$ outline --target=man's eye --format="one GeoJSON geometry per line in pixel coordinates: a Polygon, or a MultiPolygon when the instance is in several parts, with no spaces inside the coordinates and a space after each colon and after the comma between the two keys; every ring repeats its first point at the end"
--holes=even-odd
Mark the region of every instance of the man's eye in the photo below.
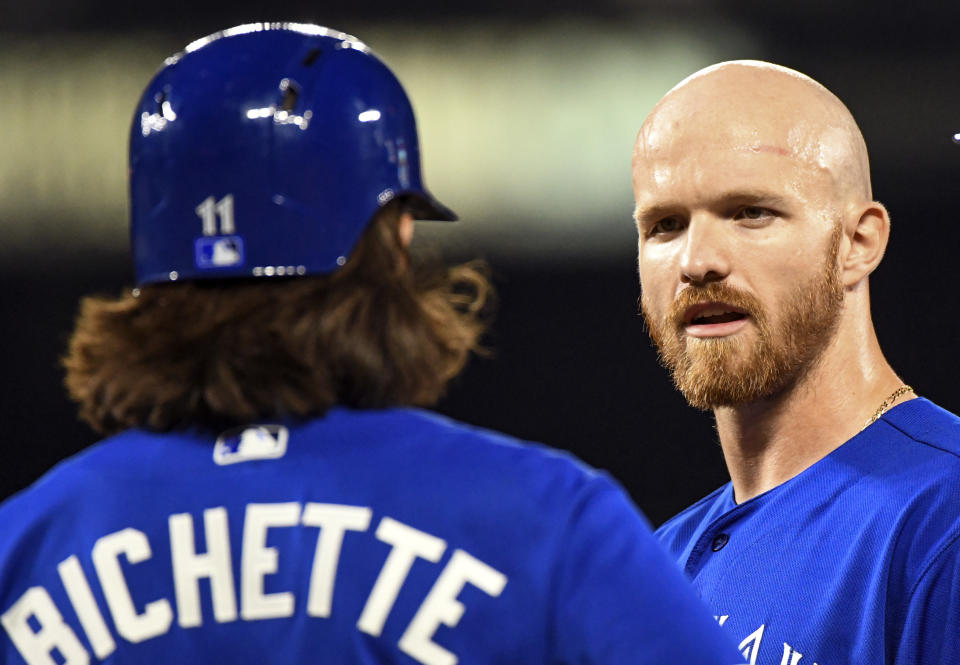
{"type": "Polygon", "coordinates": [[[668,217],[658,221],[650,230],[650,235],[655,235],[663,233],[672,233],[681,230],[682,226],[682,221],[676,217],[668,217]]]}
{"type": "Polygon", "coordinates": [[[737,216],[739,218],[754,220],[759,220],[773,215],[773,212],[768,209],[756,206],[748,206],[741,209],[737,216]]]}

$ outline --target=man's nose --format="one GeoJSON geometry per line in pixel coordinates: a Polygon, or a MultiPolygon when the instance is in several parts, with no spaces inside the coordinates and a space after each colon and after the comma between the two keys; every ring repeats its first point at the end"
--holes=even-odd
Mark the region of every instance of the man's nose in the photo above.
{"type": "Polygon", "coordinates": [[[724,280],[730,273],[729,255],[722,221],[704,215],[691,218],[684,237],[680,265],[682,281],[689,284],[703,284],[724,280]]]}

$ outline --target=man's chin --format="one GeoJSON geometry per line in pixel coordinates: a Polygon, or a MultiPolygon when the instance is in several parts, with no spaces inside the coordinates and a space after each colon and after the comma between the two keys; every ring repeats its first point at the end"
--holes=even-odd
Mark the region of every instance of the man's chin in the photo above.
{"type": "Polygon", "coordinates": [[[733,407],[740,406],[756,399],[767,392],[769,377],[763,377],[757,374],[758,360],[755,356],[745,357],[741,354],[724,353],[718,354],[714,348],[712,353],[708,351],[702,354],[692,353],[687,356],[686,370],[679,373],[674,372],[674,383],[690,405],[701,410],[710,410],[720,407],[733,407]]]}
{"type": "Polygon", "coordinates": [[[706,382],[695,383],[678,381],[677,386],[690,406],[701,410],[708,411],[723,407],[738,407],[750,402],[751,398],[743,393],[742,387],[730,381],[706,382]]]}
{"type": "Polygon", "coordinates": [[[688,367],[688,371],[701,375],[741,375],[750,371],[750,367],[755,366],[757,361],[756,354],[739,341],[723,338],[710,338],[704,339],[688,338],[686,348],[684,364],[688,367]]]}

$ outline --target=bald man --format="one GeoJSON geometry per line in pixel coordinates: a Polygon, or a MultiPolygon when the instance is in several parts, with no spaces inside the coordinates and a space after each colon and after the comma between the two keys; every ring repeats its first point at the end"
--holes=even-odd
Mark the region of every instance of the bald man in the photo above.
{"type": "Polygon", "coordinates": [[[870,316],[869,277],[883,257],[891,227],[888,212],[873,199],[864,139],[847,108],[826,88],[800,73],[768,63],[741,61],[710,66],[680,83],[659,102],[640,129],[633,156],[642,309],[652,337],[677,386],[692,406],[713,411],[731,482],[668,521],[657,533],[752,665],[800,665],[960,663],[960,419],[913,393],[884,358],[870,316]]]}

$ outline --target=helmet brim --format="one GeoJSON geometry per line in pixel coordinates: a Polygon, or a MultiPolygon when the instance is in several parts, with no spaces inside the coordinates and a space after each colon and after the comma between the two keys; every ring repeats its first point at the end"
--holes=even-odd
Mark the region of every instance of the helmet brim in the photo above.
{"type": "Polygon", "coordinates": [[[426,190],[420,192],[407,194],[407,208],[416,220],[431,221],[458,221],[459,217],[454,211],[442,203],[426,190]]]}

